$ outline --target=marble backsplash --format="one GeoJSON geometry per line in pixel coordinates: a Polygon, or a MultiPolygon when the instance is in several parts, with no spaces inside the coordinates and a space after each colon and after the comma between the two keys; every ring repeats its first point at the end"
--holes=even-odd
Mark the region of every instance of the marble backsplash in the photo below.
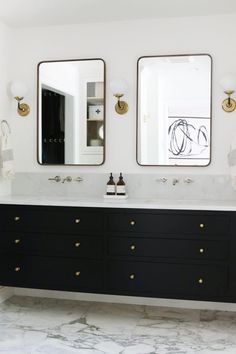
{"type": "MultiPolygon", "coordinates": [[[[178,175],[140,174],[128,174],[123,176],[126,184],[128,194],[130,198],[148,198],[152,199],[187,200],[236,200],[236,191],[231,186],[229,177],[225,175],[178,175]],[[161,181],[164,177],[168,180],[165,182],[161,181]]],[[[92,173],[70,174],[72,178],[71,182],[59,182],[51,181],[48,179],[56,176],[49,173],[17,173],[15,178],[12,182],[12,195],[40,196],[46,196],[69,197],[77,198],[82,197],[92,197],[96,198],[102,197],[106,190],[106,184],[109,178],[109,174],[96,174],[92,173]],[[75,180],[78,176],[84,180],[80,182],[75,180]]],[[[66,174],[59,175],[62,179],[69,175],[66,174]]],[[[119,180],[116,173],[114,176],[115,181],[119,180]]]]}

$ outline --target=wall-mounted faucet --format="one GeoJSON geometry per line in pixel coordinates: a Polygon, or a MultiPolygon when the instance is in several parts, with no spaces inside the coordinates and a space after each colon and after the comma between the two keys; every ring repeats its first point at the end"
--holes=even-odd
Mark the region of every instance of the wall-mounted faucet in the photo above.
{"type": "Polygon", "coordinates": [[[60,177],[62,176],[56,176],[54,177],[48,178],[49,181],[61,182],[62,183],[75,181],[76,182],[82,182],[84,179],[83,178],[79,176],[73,179],[71,176],[67,176],[63,178],[60,177]]]}

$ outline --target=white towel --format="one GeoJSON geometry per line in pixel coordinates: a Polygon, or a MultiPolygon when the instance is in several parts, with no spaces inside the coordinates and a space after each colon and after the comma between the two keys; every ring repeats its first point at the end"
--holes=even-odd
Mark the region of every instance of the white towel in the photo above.
{"type": "Polygon", "coordinates": [[[230,169],[230,175],[231,183],[232,187],[236,190],[236,136],[231,143],[230,147],[230,151],[228,155],[228,162],[230,169]]]}
{"type": "Polygon", "coordinates": [[[1,127],[0,148],[0,164],[1,176],[6,179],[11,179],[13,178],[15,174],[14,165],[13,150],[11,146],[10,137],[10,128],[8,123],[5,120],[1,122],[1,127]]]}

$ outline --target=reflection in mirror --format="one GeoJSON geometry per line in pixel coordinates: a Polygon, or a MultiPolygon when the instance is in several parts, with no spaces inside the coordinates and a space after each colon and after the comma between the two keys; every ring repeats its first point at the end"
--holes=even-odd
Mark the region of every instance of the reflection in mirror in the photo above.
{"type": "Polygon", "coordinates": [[[145,57],[141,57],[138,62],[138,72],[137,135],[137,162],[141,165],[192,166],[205,166],[210,163],[211,113],[211,86],[212,60],[210,56],[205,54],[199,55],[184,55],[145,57]]]}
{"type": "Polygon", "coordinates": [[[40,164],[71,165],[100,165],[104,162],[105,128],[105,62],[101,59],[90,59],[86,60],[73,60],[42,62],[38,65],[38,161],[40,164]]]}

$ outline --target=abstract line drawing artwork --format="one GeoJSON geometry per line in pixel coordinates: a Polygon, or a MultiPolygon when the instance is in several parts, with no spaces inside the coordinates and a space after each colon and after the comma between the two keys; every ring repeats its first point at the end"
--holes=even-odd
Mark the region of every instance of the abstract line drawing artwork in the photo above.
{"type": "Polygon", "coordinates": [[[169,125],[168,129],[169,143],[169,159],[205,159],[209,158],[209,142],[210,120],[209,118],[199,117],[169,117],[169,125]]]}

